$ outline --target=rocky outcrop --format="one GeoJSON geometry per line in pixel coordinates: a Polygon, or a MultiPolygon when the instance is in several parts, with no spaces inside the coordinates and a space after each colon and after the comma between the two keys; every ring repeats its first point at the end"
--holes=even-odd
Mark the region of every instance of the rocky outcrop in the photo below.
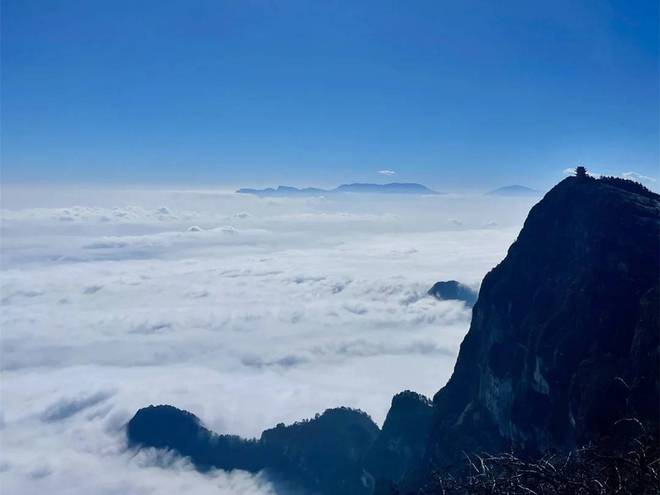
{"type": "Polygon", "coordinates": [[[231,435],[217,435],[204,427],[196,416],[188,412],[166,405],[141,408],[127,424],[127,433],[129,445],[136,448],[151,447],[172,450],[187,458],[201,471],[216,468],[226,470],[239,469],[254,472],[264,470],[272,472],[277,477],[316,493],[357,495],[370,494],[373,490],[373,479],[363,468],[365,455],[379,433],[378,427],[366,413],[348,408],[330,409],[312,419],[286,426],[282,424],[263,432],[260,439],[245,439],[231,435]]]}
{"type": "Polygon", "coordinates": [[[367,454],[365,461],[365,467],[374,478],[377,486],[377,492],[386,493],[408,473],[420,466],[424,458],[428,436],[432,425],[433,407],[431,400],[420,394],[410,391],[404,391],[393,397],[391,405],[380,434],[367,454]]]}
{"type": "Polygon", "coordinates": [[[440,281],[436,283],[429,289],[428,294],[431,295],[440,300],[459,300],[464,302],[467,306],[472,307],[475,303],[479,294],[471,288],[455,280],[450,280],[448,281],[440,281]]]}

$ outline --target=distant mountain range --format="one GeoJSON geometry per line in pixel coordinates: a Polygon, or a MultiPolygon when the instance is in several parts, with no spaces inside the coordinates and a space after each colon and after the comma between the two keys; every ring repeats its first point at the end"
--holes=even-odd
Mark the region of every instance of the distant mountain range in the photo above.
{"type": "Polygon", "coordinates": [[[537,197],[543,195],[542,191],[536,190],[525,186],[519,185],[511,185],[509,186],[501,187],[487,193],[488,195],[507,196],[535,196],[537,197]]]}
{"type": "Polygon", "coordinates": [[[441,194],[423,185],[415,183],[392,183],[384,184],[362,183],[342,184],[334,189],[324,189],[311,187],[301,188],[280,185],[276,188],[255,189],[251,188],[242,188],[237,190],[236,193],[249,194],[263,197],[280,196],[315,196],[331,194],[344,193],[397,194],[428,195],[441,194]]]}
{"type": "MultiPolygon", "coordinates": [[[[312,187],[297,188],[292,186],[282,185],[275,188],[270,187],[262,189],[250,188],[240,188],[235,192],[243,194],[249,194],[261,197],[284,197],[307,196],[318,196],[345,193],[374,194],[397,194],[420,195],[432,195],[443,194],[418,183],[389,183],[385,184],[365,183],[351,183],[341,185],[332,189],[327,189],[312,187]]],[[[540,197],[544,192],[520,185],[511,185],[496,189],[485,194],[488,195],[526,197],[540,197]]]]}

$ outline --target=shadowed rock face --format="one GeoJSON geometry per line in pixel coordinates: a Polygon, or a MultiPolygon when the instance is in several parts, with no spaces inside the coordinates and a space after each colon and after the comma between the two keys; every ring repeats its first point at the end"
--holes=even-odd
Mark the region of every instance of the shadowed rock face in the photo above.
{"type": "Polygon", "coordinates": [[[134,447],[150,447],[171,449],[188,458],[198,469],[203,471],[213,468],[228,470],[239,469],[254,472],[268,469],[277,477],[317,493],[332,494],[367,494],[373,491],[373,479],[363,470],[363,458],[368,448],[373,444],[379,430],[367,414],[360,411],[344,408],[330,409],[313,419],[286,426],[282,424],[263,432],[259,440],[242,438],[230,435],[217,435],[205,428],[197,417],[190,413],[167,405],[145,407],[139,410],[127,425],[128,444],[134,447]]]}
{"type": "Polygon", "coordinates": [[[658,429],[658,302],[660,201],[657,195],[626,181],[570,177],[558,184],[532,209],[516,242],[511,246],[506,258],[485,277],[473,313],[472,325],[461,346],[455,370],[448,384],[434,396],[434,416],[425,459],[426,469],[457,463],[461,452],[514,450],[534,455],[554,450],[565,451],[591,441],[606,441],[616,420],[632,414],[658,429]]]}
{"type": "Polygon", "coordinates": [[[478,295],[476,291],[454,280],[448,281],[441,281],[434,284],[431,289],[429,289],[428,294],[433,296],[440,300],[459,300],[465,302],[467,306],[471,307],[475,304],[478,295]]]}

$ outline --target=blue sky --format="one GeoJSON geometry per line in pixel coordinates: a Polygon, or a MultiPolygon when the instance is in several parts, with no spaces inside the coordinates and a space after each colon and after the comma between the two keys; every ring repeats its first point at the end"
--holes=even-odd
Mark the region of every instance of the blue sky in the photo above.
{"type": "Polygon", "coordinates": [[[581,162],[593,170],[615,174],[632,170],[651,177],[658,174],[658,5],[656,1],[383,1],[176,1],[2,0],[2,176],[3,182],[134,183],[331,185],[351,181],[418,181],[439,189],[487,187],[516,183],[545,188],[560,178],[562,169],[581,162]],[[397,171],[389,178],[376,173],[382,168],[397,171]]]}

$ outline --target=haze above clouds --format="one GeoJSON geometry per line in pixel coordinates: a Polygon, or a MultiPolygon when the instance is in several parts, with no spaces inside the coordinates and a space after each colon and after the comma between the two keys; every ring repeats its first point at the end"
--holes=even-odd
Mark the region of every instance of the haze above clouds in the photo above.
{"type": "Polygon", "coordinates": [[[140,406],[165,402],[192,411],[214,430],[256,437],[265,428],[310,417],[338,404],[364,409],[381,425],[393,394],[408,388],[431,396],[450,377],[459,344],[469,325],[470,311],[460,302],[434,300],[425,293],[438,280],[455,279],[476,287],[486,272],[502,259],[535,199],[453,195],[403,197],[350,195],[328,198],[260,198],[215,190],[188,190],[97,188],[93,189],[7,186],[3,189],[1,314],[2,342],[2,450],[0,482],[5,493],[179,493],[282,493],[267,478],[238,472],[198,475],[185,462],[152,452],[135,453],[126,450],[123,425],[140,406]]]}

